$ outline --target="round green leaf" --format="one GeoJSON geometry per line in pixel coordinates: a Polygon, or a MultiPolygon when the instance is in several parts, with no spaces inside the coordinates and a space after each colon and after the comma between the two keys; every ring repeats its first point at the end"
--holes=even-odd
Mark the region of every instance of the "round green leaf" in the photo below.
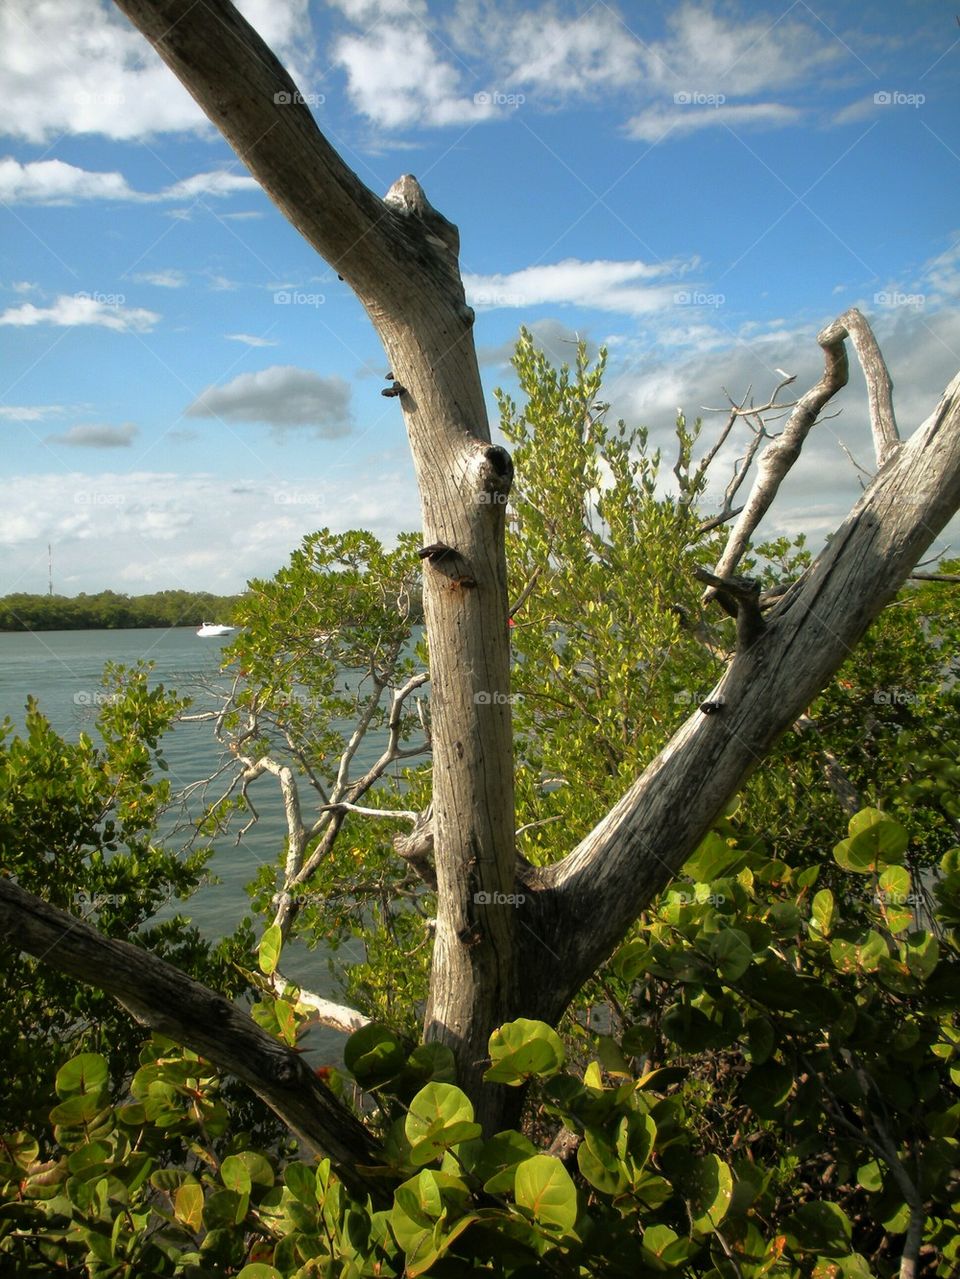
{"type": "Polygon", "coordinates": [[[405,1065],[407,1054],[403,1044],[397,1035],[387,1027],[372,1023],[354,1032],[349,1038],[344,1048],[344,1064],[363,1089],[378,1087],[395,1076],[405,1065]]]}
{"type": "Polygon", "coordinates": [[[685,1187],[690,1205],[692,1230],[699,1233],[712,1233],[723,1219],[729,1207],[733,1193],[733,1176],[729,1167],[713,1153],[698,1159],[685,1182],[685,1187]]]}
{"type": "Polygon", "coordinates": [[[57,1094],[64,1099],[79,1094],[97,1093],[107,1085],[108,1069],[106,1059],[99,1053],[82,1053],[67,1062],[57,1071],[55,1083],[57,1094]]]}
{"type": "Polygon", "coordinates": [[[538,1154],[517,1166],[514,1194],[517,1205],[529,1211],[535,1221],[542,1225],[553,1227],[565,1234],[571,1231],[577,1219],[577,1197],[575,1185],[560,1160],[547,1155],[538,1154]]]}
{"type": "Polygon", "coordinates": [[[492,1063],[484,1076],[485,1081],[520,1087],[530,1076],[547,1077],[559,1071],[565,1061],[565,1051],[561,1040],[553,1029],[541,1021],[521,1018],[503,1025],[490,1036],[489,1051],[492,1063]]]}
{"type": "Polygon", "coordinates": [[[180,1186],[176,1193],[174,1200],[174,1211],[177,1219],[194,1232],[199,1232],[203,1221],[204,1195],[202,1186],[196,1182],[191,1181],[180,1186]]]}
{"type": "Polygon", "coordinates": [[[753,953],[749,938],[741,931],[735,928],[724,928],[710,939],[709,949],[711,957],[721,976],[725,982],[736,982],[752,963],[753,953]]]}
{"type": "Polygon", "coordinates": [[[442,1083],[430,1083],[420,1090],[411,1103],[404,1125],[405,1135],[411,1146],[411,1161],[415,1167],[431,1162],[452,1146],[481,1136],[482,1128],[474,1122],[473,1106],[466,1094],[454,1085],[442,1083]]]}

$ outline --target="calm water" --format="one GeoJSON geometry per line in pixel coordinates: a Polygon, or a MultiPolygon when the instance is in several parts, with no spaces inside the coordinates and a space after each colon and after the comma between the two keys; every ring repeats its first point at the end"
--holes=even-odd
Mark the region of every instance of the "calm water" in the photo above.
{"type": "MultiPolygon", "coordinates": [[[[26,696],[33,695],[57,732],[75,741],[83,730],[92,734],[103,666],[108,660],[133,666],[139,659],[155,662],[154,681],[195,699],[194,711],[214,704],[203,684],[225,684],[218,677],[221,650],[230,639],[200,639],[192,628],[18,633],[0,633],[0,719],[7,715],[22,729],[26,696]]],[[[213,940],[232,930],[249,905],[244,888],[264,862],[274,863],[283,846],[285,830],[282,805],[274,780],[266,776],[250,789],[261,818],[237,845],[235,835],[218,838],[211,869],[221,882],[205,886],[187,902],[175,903],[173,909],[190,916],[204,935],[213,940]]],[[[214,771],[224,757],[208,723],[178,725],[164,740],[163,749],[174,791],[214,771]]],[[[284,950],[283,972],[316,991],[337,998],[336,982],[329,975],[325,950],[291,946],[284,950]]],[[[370,743],[365,754],[358,752],[357,768],[373,760],[378,743],[370,743]]],[[[343,948],[337,961],[349,962],[348,947],[343,948]]],[[[341,1037],[333,1036],[330,1046],[342,1043],[341,1037]]]]}

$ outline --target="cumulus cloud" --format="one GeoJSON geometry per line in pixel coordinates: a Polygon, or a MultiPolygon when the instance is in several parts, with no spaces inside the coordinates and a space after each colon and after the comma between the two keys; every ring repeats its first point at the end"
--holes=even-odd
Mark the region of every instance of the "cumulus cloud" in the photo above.
{"type": "Polygon", "coordinates": [[[189,417],[215,417],[227,421],[268,424],[280,434],[291,428],[312,428],[319,437],[331,439],[349,434],[351,430],[350,387],[344,379],[336,376],[325,378],[311,371],[293,366],[272,366],[259,372],[242,374],[224,385],[207,387],[185,411],[189,417]]]}
{"type": "Polygon", "coordinates": [[[640,261],[586,261],[568,259],[556,264],[528,267],[508,274],[466,275],[464,279],[468,300],[477,308],[515,308],[545,304],[574,304],[617,313],[639,315],[663,308],[673,302],[677,293],[676,285],[664,282],[663,277],[679,277],[696,265],[693,261],[650,264],[640,261]]]}
{"type": "Polygon", "coordinates": [[[129,447],[139,432],[137,427],[131,423],[126,423],[116,427],[107,425],[83,424],[74,426],[62,434],[53,434],[45,437],[45,442],[70,447],[101,449],[129,447]]]}
{"type": "Polygon", "coordinates": [[[346,73],[349,94],[355,107],[379,126],[390,129],[420,125],[443,126],[464,124],[490,118],[499,112],[488,94],[472,95],[466,91],[459,68],[441,57],[426,31],[415,22],[391,19],[369,28],[361,35],[341,37],[334,46],[334,58],[346,73]]]}
{"type": "Polygon", "coordinates": [[[635,6],[593,5],[573,14],[552,2],[523,6],[495,0],[461,0],[442,9],[395,0],[332,0],[332,5],[360,30],[341,36],[334,44],[334,58],[347,74],[348,90],[355,107],[381,128],[396,130],[419,125],[461,125],[500,118],[504,102],[530,110],[615,95],[633,111],[628,136],[642,140],[659,140],[670,123],[674,137],[719,124],[694,105],[706,95],[724,107],[728,127],[779,128],[795,123],[811,107],[803,88],[845,59],[844,41],[832,38],[809,12],[799,9],[772,23],[767,16],[718,11],[710,1],[683,4],[666,15],[666,30],[651,34],[652,14],[635,6]],[[674,119],[673,106],[691,106],[674,119]]]}
{"type": "Polygon", "coordinates": [[[69,205],[95,200],[138,202],[195,201],[205,197],[226,197],[236,192],[259,189],[256,181],[247,175],[224,169],[214,170],[190,176],[154,193],[138,191],[130,187],[123,175],[117,172],[94,172],[56,159],[22,163],[9,156],[0,159],[0,200],[8,204],[69,205]]]}
{"type": "MultiPolygon", "coordinates": [[[[4,103],[4,132],[37,144],[61,135],[100,134],[119,140],[139,139],[167,132],[195,131],[212,136],[212,128],[197,105],[144,39],[106,0],[6,0],[0,7],[0,98],[4,103]]],[[[240,0],[239,7],[293,71],[312,45],[306,0],[240,0]]]]}
{"type": "Polygon", "coordinates": [[[50,307],[38,307],[30,303],[6,309],[0,316],[0,326],[25,327],[48,325],[63,327],[94,326],[120,332],[147,332],[161,319],[159,314],[143,308],[127,308],[121,304],[122,295],[77,293],[73,295],[60,295],[50,307]]]}

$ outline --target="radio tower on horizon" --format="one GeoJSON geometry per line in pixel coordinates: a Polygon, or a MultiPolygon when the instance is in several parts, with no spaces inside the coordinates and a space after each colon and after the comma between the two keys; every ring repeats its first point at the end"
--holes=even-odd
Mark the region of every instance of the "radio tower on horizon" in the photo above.
{"type": "Polygon", "coordinates": [[[53,593],[52,558],[52,544],[48,542],[48,596],[52,597],[53,593]]]}

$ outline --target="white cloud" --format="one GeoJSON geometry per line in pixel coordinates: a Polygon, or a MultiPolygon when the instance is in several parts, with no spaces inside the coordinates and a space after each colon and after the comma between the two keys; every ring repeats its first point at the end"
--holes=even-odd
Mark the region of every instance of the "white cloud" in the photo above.
{"type": "Polygon", "coordinates": [[[727,94],[740,97],[763,94],[804,83],[811,75],[839,62],[844,54],[841,42],[827,37],[819,23],[786,17],[773,21],[764,13],[751,18],[743,13],[718,14],[709,3],[686,3],[670,14],[668,38],[649,44],[644,56],[646,73],[669,90],[727,94]]]}
{"type": "Polygon", "coordinates": [[[341,37],[334,46],[334,60],[346,70],[349,94],[356,108],[380,127],[394,129],[416,125],[447,126],[479,121],[496,115],[499,109],[481,95],[477,101],[463,90],[459,68],[440,57],[425,31],[416,23],[399,19],[371,27],[361,35],[341,37]]]}
{"type": "Polygon", "coordinates": [[[231,194],[237,191],[260,190],[259,185],[255,179],[247,174],[222,170],[215,170],[186,178],[167,188],[160,195],[160,199],[186,199],[193,200],[205,196],[219,197],[231,194]]]}
{"type": "Polygon", "coordinates": [[[6,420],[22,422],[28,422],[41,421],[48,417],[59,416],[63,411],[63,406],[57,405],[37,405],[33,406],[0,406],[0,420],[6,420]]]}
{"type": "Polygon", "coordinates": [[[473,306],[481,308],[511,308],[556,303],[581,305],[604,311],[640,315],[673,304],[677,286],[660,282],[664,276],[677,276],[690,269],[693,263],[674,262],[652,265],[639,261],[584,261],[568,259],[557,264],[529,267],[509,274],[467,275],[464,279],[468,299],[473,306]]]}
{"type": "Polygon", "coordinates": [[[225,593],[240,590],[250,577],[270,577],[284,564],[305,534],[325,525],[337,531],[366,526],[389,542],[397,531],[417,525],[418,505],[411,465],[398,468],[374,455],[362,469],[350,470],[356,482],[345,482],[344,474],[288,482],[256,478],[237,486],[213,474],[164,471],[106,472],[95,474],[54,472],[0,477],[0,585],[0,592],[46,588],[46,543],[53,543],[57,587],[66,593],[122,586],[134,593],[163,588],[205,589],[225,593]],[[23,566],[36,563],[40,583],[23,578],[23,566]]]}
{"type": "MultiPolygon", "coordinates": [[[[214,135],[203,113],[139,32],[103,0],[6,0],[0,7],[0,99],[4,104],[3,132],[37,144],[63,134],[101,134],[121,141],[168,132],[194,131],[214,135]]],[[[239,6],[291,70],[311,45],[307,0],[241,0],[239,6]]]]}
{"type": "Polygon", "coordinates": [[[336,376],[325,378],[309,370],[290,366],[272,366],[259,372],[242,374],[225,385],[207,387],[185,411],[189,417],[215,417],[228,421],[268,424],[281,434],[288,428],[314,428],[319,437],[331,439],[349,434],[352,428],[350,406],[350,386],[344,379],[336,376]]]}
{"type": "Polygon", "coordinates": [[[774,103],[764,103],[710,106],[693,104],[674,105],[668,108],[656,106],[648,108],[630,119],[626,126],[627,136],[636,140],[657,142],[669,135],[674,137],[705,129],[725,127],[735,131],[744,127],[783,127],[800,124],[804,118],[801,109],[774,103]]]}
{"type": "Polygon", "coordinates": [[[239,342],[251,347],[259,348],[276,346],[279,344],[276,340],[272,340],[262,337],[241,333],[224,335],[227,339],[239,342]]]}
{"type": "Polygon", "coordinates": [[[187,277],[182,271],[172,269],[138,274],[133,277],[136,282],[149,284],[158,287],[170,289],[178,289],[184,287],[187,283],[187,277]]]}
{"type": "Polygon", "coordinates": [[[130,422],[117,427],[107,425],[85,424],[77,425],[60,434],[49,435],[44,439],[48,443],[73,447],[101,449],[129,447],[139,432],[137,427],[130,422]]]}
{"type": "Polygon", "coordinates": [[[23,164],[8,156],[0,159],[0,199],[7,203],[68,204],[90,199],[134,200],[143,198],[128,186],[125,178],[118,172],[90,172],[59,160],[49,160],[23,164]]]}
{"type": "Polygon", "coordinates": [[[74,295],[60,295],[51,307],[38,307],[29,302],[6,310],[0,315],[0,326],[27,327],[43,324],[65,327],[89,326],[102,327],[119,332],[145,332],[150,330],[161,317],[157,313],[141,308],[127,308],[113,299],[123,295],[92,295],[79,293],[74,295]]]}
{"type": "Polygon", "coordinates": [[[10,156],[0,159],[0,200],[9,204],[70,205],[87,200],[106,200],[130,202],[196,201],[204,197],[226,197],[236,192],[260,189],[257,182],[248,175],[223,169],[209,171],[190,176],[155,193],[137,191],[130,187],[123,175],[117,172],[93,172],[56,159],[22,163],[10,156]]]}

